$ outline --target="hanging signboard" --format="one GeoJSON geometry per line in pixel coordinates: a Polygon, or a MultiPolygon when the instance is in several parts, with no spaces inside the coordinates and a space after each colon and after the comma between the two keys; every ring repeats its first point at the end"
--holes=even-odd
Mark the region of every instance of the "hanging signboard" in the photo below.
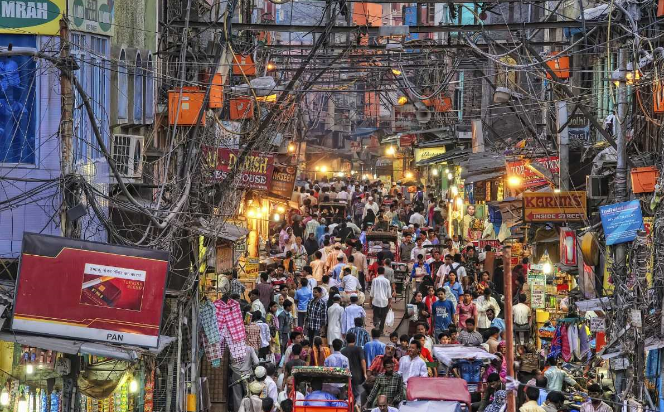
{"type": "Polygon", "coordinates": [[[416,163],[421,161],[426,160],[435,156],[446,153],[446,149],[443,145],[442,147],[424,148],[414,148],[414,158],[416,163]]]}
{"type": "Polygon", "coordinates": [[[236,182],[239,188],[261,190],[268,190],[272,180],[274,169],[274,155],[254,151],[250,152],[244,159],[241,165],[237,165],[238,159],[243,150],[237,150],[218,148],[204,147],[203,150],[208,166],[213,170],[212,180],[223,181],[238,170],[232,181],[236,182]]]}
{"type": "Polygon", "coordinates": [[[21,259],[14,304],[12,330],[71,338],[149,347],[157,347],[158,343],[169,256],[167,252],[149,249],[135,248],[29,233],[24,233],[21,259]]]}
{"type": "Polygon", "coordinates": [[[586,215],[586,191],[573,191],[569,192],[523,192],[523,210],[525,222],[550,222],[581,221],[585,219],[586,215]]]}
{"type": "Polygon", "coordinates": [[[63,15],[66,11],[66,0],[43,0],[32,1],[18,0],[14,1],[6,0],[2,0],[1,5],[2,13],[0,13],[0,33],[29,34],[57,35],[60,30],[59,23],[63,15]]]}
{"type": "Polygon", "coordinates": [[[625,202],[609,205],[599,207],[600,215],[607,246],[632,241],[636,238],[638,230],[643,230],[644,226],[640,203],[639,199],[634,201],[625,202]]]}
{"type": "Polygon", "coordinates": [[[559,168],[560,164],[558,156],[547,157],[534,159],[521,160],[513,162],[507,162],[507,174],[510,176],[514,175],[520,177],[522,181],[521,188],[527,188],[546,184],[549,182],[545,178],[528,167],[529,163],[535,165],[547,170],[553,176],[559,175],[559,168]]]}
{"type": "Polygon", "coordinates": [[[99,35],[110,36],[114,36],[114,6],[115,2],[111,0],[68,0],[69,6],[69,18],[70,30],[91,33],[99,35]]]}
{"type": "Polygon", "coordinates": [[[594,333],[599,332],[604,332],[606,328],[605,327],[605,318],[599,317],[594,317],[590,318],[590,331],[594,333]]]}
{"type": "Polygon", "coordinates": [[[290,199],[293,192],[297,168],[294,166],[274,166],[274,170],[272,176],[271,185],[269,191],[270,193],[283,198],[290,199]]]}

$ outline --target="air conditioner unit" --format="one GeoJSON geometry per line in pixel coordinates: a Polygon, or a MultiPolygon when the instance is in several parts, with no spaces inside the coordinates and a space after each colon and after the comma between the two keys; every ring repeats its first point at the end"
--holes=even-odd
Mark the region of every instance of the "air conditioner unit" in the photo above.
{"type": "Polygon", "coordinates": [[[142,167],[144,144],[144,137],[135,135],[113,134],[112,151],[112,157],[121,176],[129,180],[142,180],[142,167]]]}
{"type": "Polygon", "coordinates": [[[609,180],[608,176],[594,175],[587,175],[586,178],[586,183],[587,197],[590,199],[601,199],[605,198],[609,196],[609,180]]]}

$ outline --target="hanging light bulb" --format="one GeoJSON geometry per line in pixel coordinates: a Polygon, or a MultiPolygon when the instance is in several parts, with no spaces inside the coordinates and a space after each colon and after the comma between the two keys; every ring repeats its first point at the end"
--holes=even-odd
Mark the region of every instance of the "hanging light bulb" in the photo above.
{"type": "Polygon", "coordinates": [[[34,366],[32,364],[28,364],[27,366],[26,364],[26,374],[30,375],[34,373],[34,366]]]}
{"type": "Polygon", "coordinates": [[[454,196],[458,195],[459,191],[457,186],[452,186],[451,189],[452,195],[454,196]]]}
{"type": "Polygon", "coordinates": [[[277,212],[275,215],[274,213],[273,219],[275,222],[279,222],[281,218],[279,214],[277,212]]]}
{"type": "Polygon", "coordinates": [[[448,179],[451,180],[453,179],[453,175],[451,172],[447,174],[448,179]]]}
{"type": "Polygon", "coordinates": [[[136,379],[132,379],[129,385],[129,392],[132,393],[136,393],[138,390],[138,383],[136,379]]]}
{"type": "Polygon", "coordinates": [[[21,395],[20,399],[19,399],[17,412],[28,412],[28,402],[24,395],[21,395]]]}
{"type": "Polygon", "coordinates": [[[282,206],[278,206],[277,208],[277,212],[281,214],[285,213],[285,208],[282,206]]]}
{"type": "Polygon", "coordinates": [[[432,171],[432,175],[434,176],[438,176],[439,172],[437,171],[439,170],[434,168],[432,171]]]}
{"type": "Polygon", "coordinates": [[[3,406],[8,406],[10,402],[10,398],[9,393],[6,387],[4,387],[0,393],[0,405],[3,406]]]}
{"type": "Polygon", "coordinates": [[[552,273],[553,269],[552,264],[548,262],[547,262],[542,265],[542,272],[547,275],[552,273]]]}

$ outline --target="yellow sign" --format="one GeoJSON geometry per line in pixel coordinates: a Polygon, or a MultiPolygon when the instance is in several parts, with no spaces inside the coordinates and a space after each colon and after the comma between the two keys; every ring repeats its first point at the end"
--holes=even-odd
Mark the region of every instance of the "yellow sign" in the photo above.
{"type": "Polygon", "coordinates": [[[27,34],[57,35],[60,29],[59,24],[62,15],[66,10],[66,5],[65,0],[36,0],[32,1],[20,0],[0,0],[0,33],[27,34]]]}
{"type": "Polygon", "coordinates": [[[433,157],[442,154],[446,153],[445,147],[433,147],[431,148],[414,148],[414,154],[415,162],[419,162],[433,157]]]}
{"type": "Polygon", "coordinates": [[[577,221],[583,221],[586,217],[586,191],[573,191],[571,192],[523,192],[523,209],[525,221],[530,222],[577,221]]]}

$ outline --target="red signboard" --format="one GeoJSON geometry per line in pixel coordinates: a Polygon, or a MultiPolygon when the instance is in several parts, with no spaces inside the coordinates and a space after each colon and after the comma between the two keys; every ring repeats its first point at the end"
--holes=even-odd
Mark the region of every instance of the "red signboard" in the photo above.
{"type": "Polygon", "coordinates": [[[243,150],[216,148],[206,147],[204,150],[208,166],[214,171],[213,180],[224,180],[237,169],[237,175],[235,179],[239,187],[247,189],[263,190],[267,191],[270,186],[274,169],[274,155],[254,151],[250,152],[243,160],[241,165],[237,165],[238,159],[243,150]]]}
{"type": "Polygon", "coordinates": [[[159,334],[169,257],[168,252],[83,241],[53,236],[25,233],[23,239],[19,274],[15,296],[12,329],[18,331],[119,344],[158,347],[159,334]]]}
{"type": "Polygon", "coordinates": [[[519,176],[522,180],[521,188],[525,188],[547,184],[547,180],[526,166],[530,164],[538,165],[542,168],[547,169],[552,176],[559,174],[559,168],[560,164],[557,156],[534,159],[522,160],[514,162],[507,162],[507,173],[509,176],[514,175],[519,176]]]}
{"type": "Polygon", "coordinates": [[[275,166],[272,176],[271,186],[269,192],[283,198],[290,199],[293,192],[296,174],[296,166],[275,166]]]}
{"type": "Polygon", "coordinates": [[[416,135],[410,134],[404,134],[400,136],[400,140],[399,145],[401,147],[411,147],[414,143],[416,140],[416,135]]]}

